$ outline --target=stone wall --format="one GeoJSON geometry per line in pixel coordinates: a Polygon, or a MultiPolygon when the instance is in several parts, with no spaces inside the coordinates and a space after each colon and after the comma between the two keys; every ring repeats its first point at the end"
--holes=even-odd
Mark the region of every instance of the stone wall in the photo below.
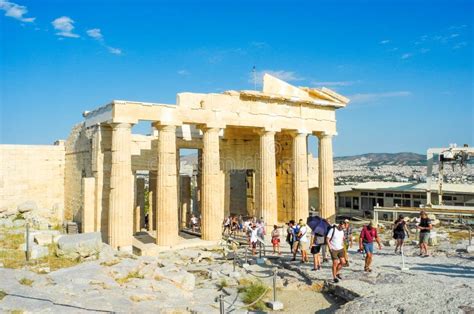
{"type": "Polygon", "coordinates": [[[65,147],[63,142],[58,142],[58,145],[0,145],[0,209],[16,209],[17,205],[29,200],[36,202],[37,206],[40,208],[54,209],[58,211],[58,218],[61,218],[64,205],[64,182],[65,160],[65,147]]]}
{"type": "Polygon", "coordinates": [[[83,193],[82,178],[91,177],[92,175],[92,146],[90,130],[83,127],[83,123],[73,126],[69,136],[65,144],[65,169],[64,192],[64,207],[65,209],[64,218],[68,220],[73,220],[80,223],[82,220],[83,193]]]}

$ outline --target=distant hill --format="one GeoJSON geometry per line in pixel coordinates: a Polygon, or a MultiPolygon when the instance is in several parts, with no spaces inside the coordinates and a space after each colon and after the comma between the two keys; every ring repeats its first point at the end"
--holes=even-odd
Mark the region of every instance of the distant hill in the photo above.
{"type": "Polygon", "coordinates": [[[367,166],[393,165],[400,165],[421,166],[426,165],[426,156],[420,154],[408,152],[403,152],[399,153],[370,153],[359,155],[349,156],[335,157],[334,160],[337,161],[367,161],[367,166]]]}

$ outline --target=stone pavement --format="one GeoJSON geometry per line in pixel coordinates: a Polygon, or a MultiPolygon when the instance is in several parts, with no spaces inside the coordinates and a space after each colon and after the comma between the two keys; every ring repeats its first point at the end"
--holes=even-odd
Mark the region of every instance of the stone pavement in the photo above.
{"type": "Polygon", "coordinates": [[[325,282],[326,289],[349,302],[343,305],[337,312],[344,313],[371,312],[388,312],[421,313],[429,312],[442,313],[448,313],[470,312],[474,311],[474,256],[459,252],[467,246],[465,242],[458,245],[441,245],[432,251],[433,255],[429,257],[417,257],[418,249],[412,246],[406,246],[406,266],[410,270],[405,272],[400,271],[402,261],[400,255],[395,255],[392,247],[386,247],[375,251],[373,265],[373,273],[363,272],[364,262],[362,254],[358,253],[356,247],[350,249],[350,267],[344,268],[341,273],[343,280],[336,284],[332,282],[331,267],[331,262],[323,264],[323,269],[319,271],[312,271],[312,256],[308,265],[300,262],[291,262],[289,257],[282,257],[281,262],[284,267],[297,271],[308,280],[325,282]]]}

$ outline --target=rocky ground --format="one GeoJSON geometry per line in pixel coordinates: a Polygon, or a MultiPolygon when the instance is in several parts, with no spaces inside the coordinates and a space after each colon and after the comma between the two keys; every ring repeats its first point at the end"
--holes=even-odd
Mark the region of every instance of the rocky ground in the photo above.
{"type": "Polygon", "coordinates": [[[381,251],[376,251],[372,274],[363,272],[363,256],[357,252],[355,247],[350,250],[350,266],[342,270],[343,280],[336,284],[332,283],[330,266],[327,262],[321,271],[311,271],[312,265],[290,261],[289,248],[284,243],[282,256],[267,253],[264,264],[257,264],[257,257],[250,257],[246,264],[242,247],[239,251],[234,270],[233,245],[215,245],[198,248],[194,247],[160,253],[155,257],[133,255],[112,250],[109,246],[99,243],[100,236],[93,234],[62,236],[48,230],[38,232],[34,237],[35,247],[46,247],[48,255],[40,257],[34,262],[13,263],[11,258],[22,258],[21,249],[22,227],[8,225],[0,229],[0,312],[119,312],[212,313],[219,311],[219,296],[224,296],[226,311],[243,313],[250,309],[271,310],[264,305],[273,298],[272,288],[273,270],[277,269],[276,285],[277,299],[283,303],[285,313],[350,313],[363,312],[454,313],[474,311],[474,256],[464,251],[467,245],[466,232],[439,232],[438,244],[431,248],[431,257],[418,257],[416,247],[409,245],[405,248],[408,271],[401,271],[401,256],[394,254],[389,238],[389,232],[383,234],[385,246],[381,251]]]}

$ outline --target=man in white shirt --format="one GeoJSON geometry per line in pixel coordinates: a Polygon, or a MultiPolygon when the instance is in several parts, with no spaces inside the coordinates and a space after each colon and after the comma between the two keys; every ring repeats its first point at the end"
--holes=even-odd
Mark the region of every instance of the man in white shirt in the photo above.
{"type": "Polygon", "coordinates": [[[342,267],[346,262],[344,256],[344,232],[345,224],[341,222],[338,226],[333,226],[328,233],[326,237],[327,244],[328,244],[331,256],[333,262],[332,269],[333,279],[335,283],[342,279],[339,273],[342,267]]]}
{"type": "Polygon", "coordinates": [[[256,255],[256,250],[258,239],[258,232],[259,232],[257,227],[256,224],[253,224],[251,228],[250,237],[250,241],[252,248],[252,254],[255,255],[256,255]]]}

